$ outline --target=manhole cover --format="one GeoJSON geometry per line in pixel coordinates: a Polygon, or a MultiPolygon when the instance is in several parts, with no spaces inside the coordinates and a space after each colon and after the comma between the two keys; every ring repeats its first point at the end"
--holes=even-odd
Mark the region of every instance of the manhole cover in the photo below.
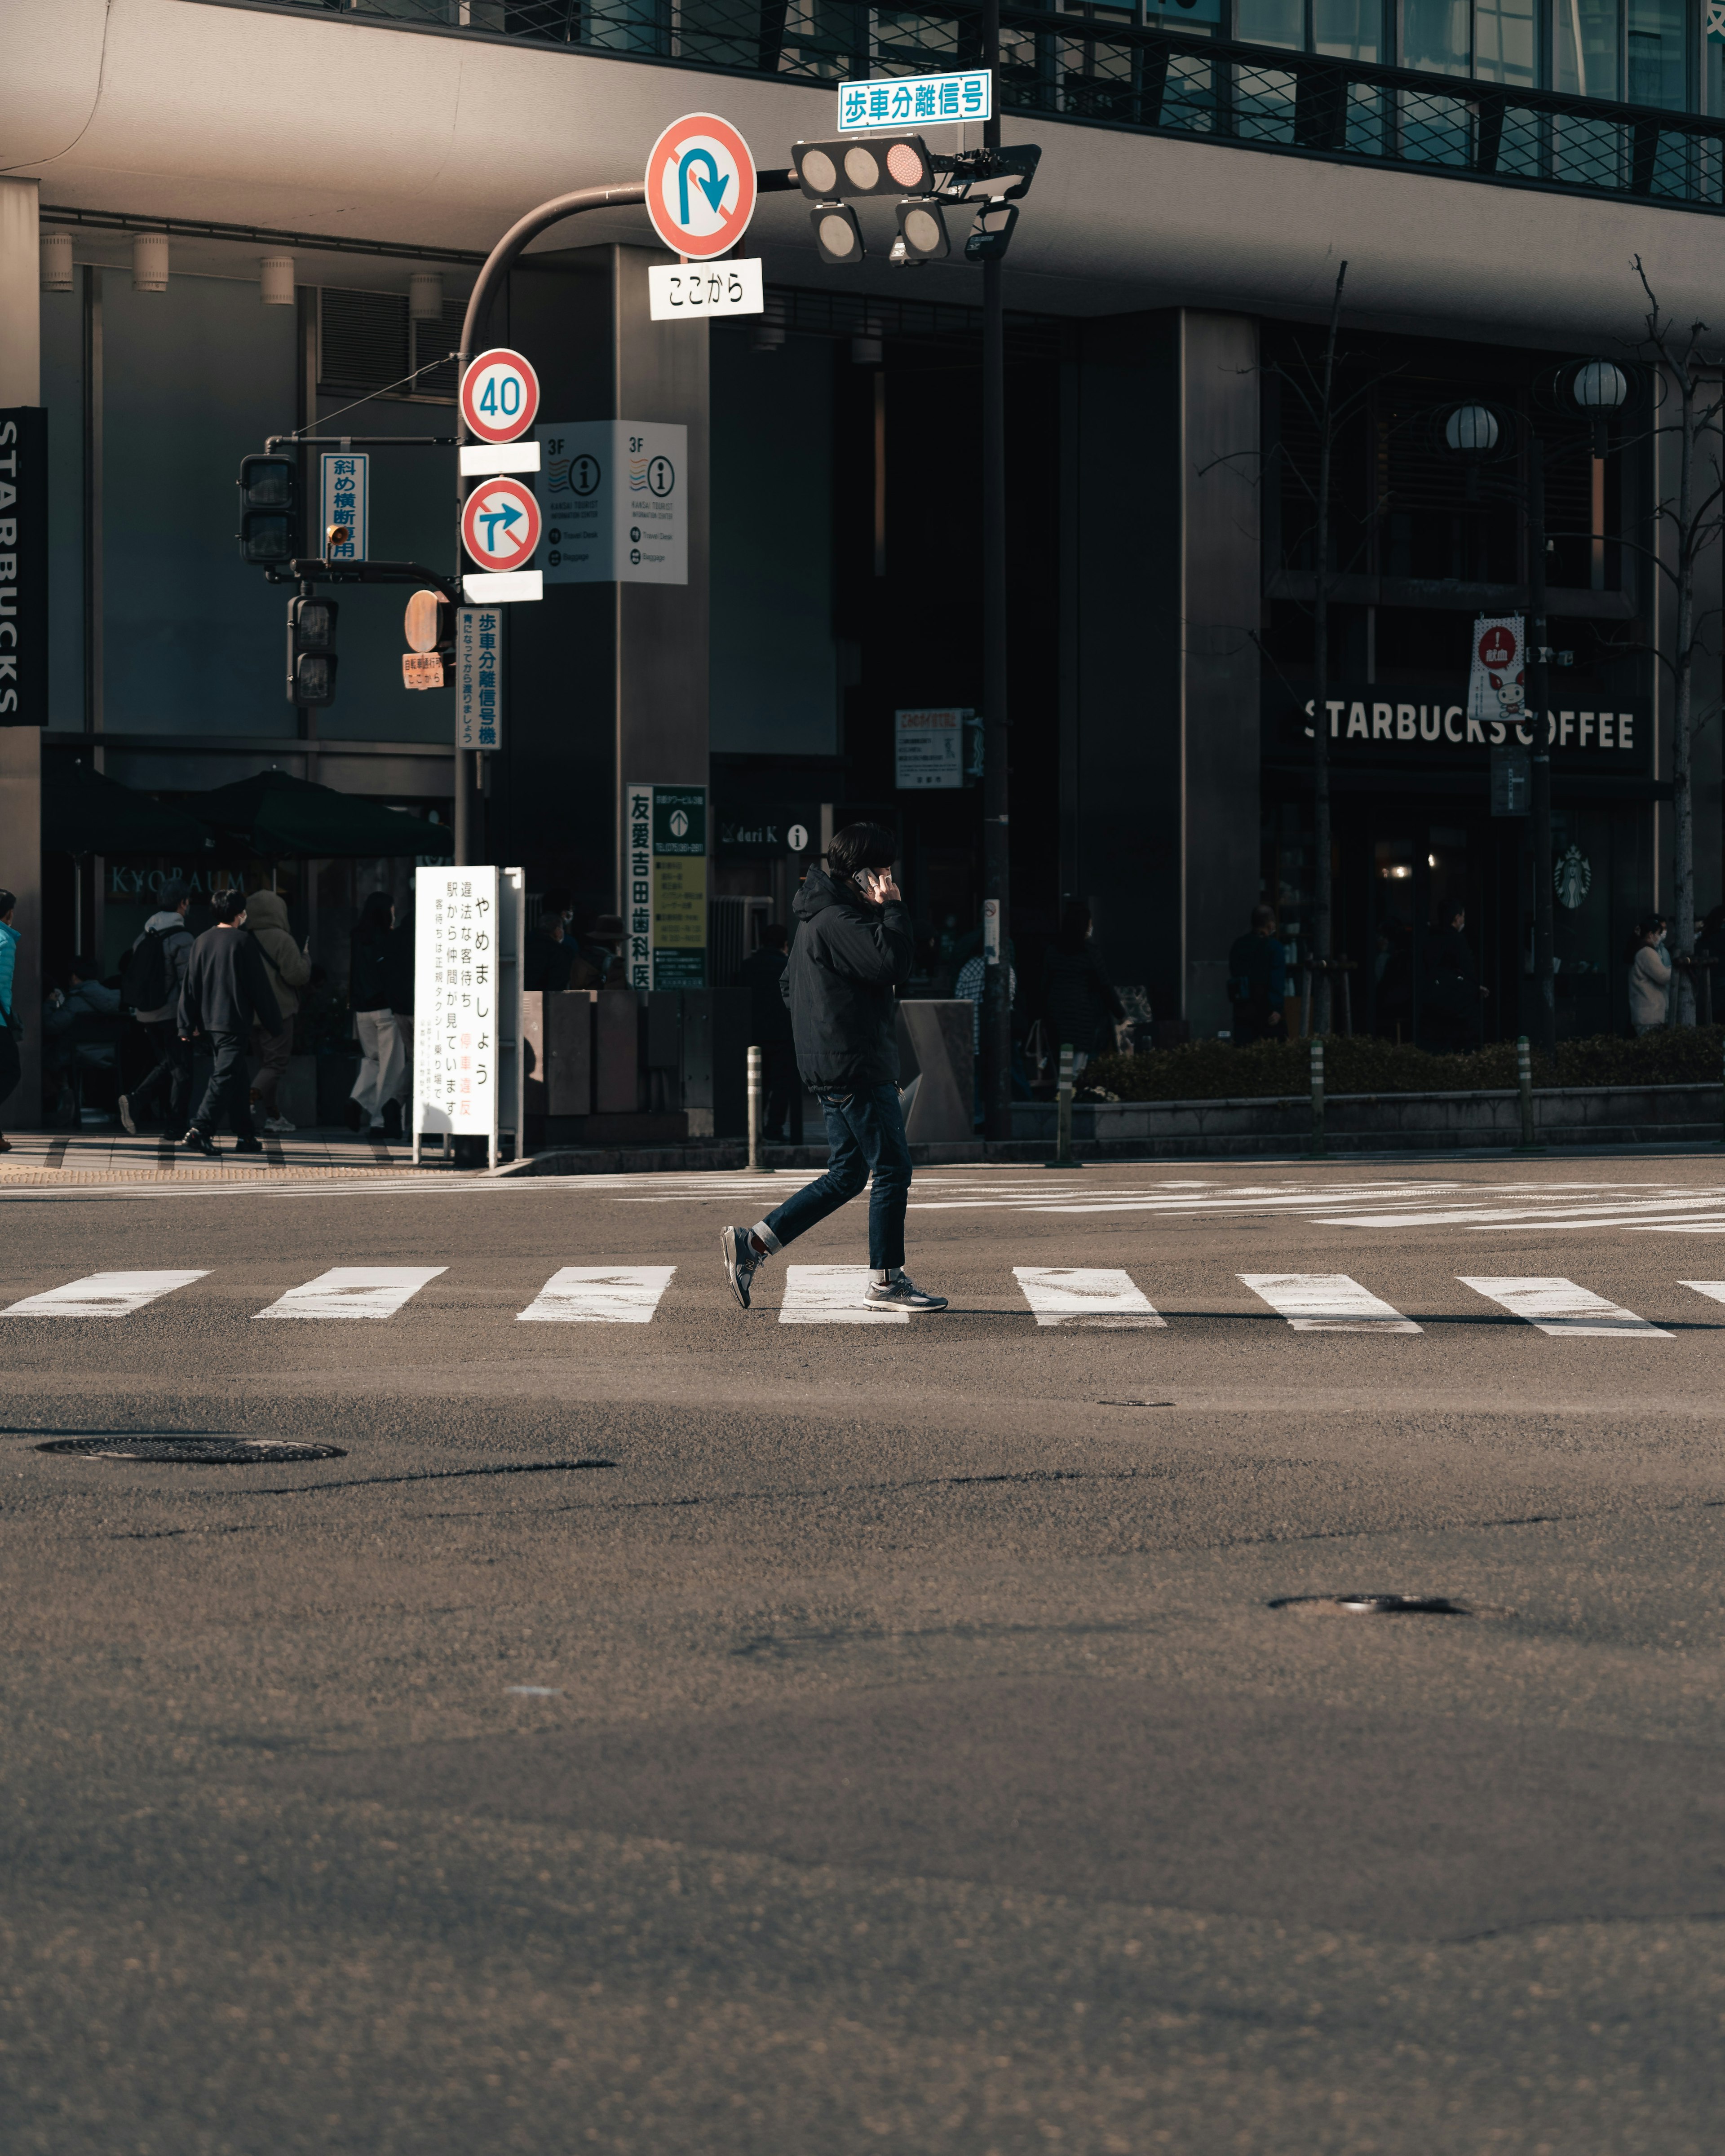
{"type": "Polygon", "coordinates": [[[1444,1596],[1393,1594],[1332,1596],[1300,1596],[1276,1599],[1268,1604],[1272,1609],[1296,1609],[1313,1614],[1466,1615],[1476,1614],[1468,1607],[1444,1596]]]}
{"type": "Polygon", "coordinates": [[[1135,1398],[1099,1399],[1094,1404],[1116,1407],[1153,1408],[1172,1407],[1174,1404],[1171,1401],[1135,1398]]]}
{"type": "Polygon", "coordinates": [[[42,1453],[77,1457],[213,1466],[290,1465],[346,1457],[344,1448],[274,1439],[249,1439],[222,1435],[203,1436],[92,1436],[55,1440],[36,1447],[42,1453]]]}

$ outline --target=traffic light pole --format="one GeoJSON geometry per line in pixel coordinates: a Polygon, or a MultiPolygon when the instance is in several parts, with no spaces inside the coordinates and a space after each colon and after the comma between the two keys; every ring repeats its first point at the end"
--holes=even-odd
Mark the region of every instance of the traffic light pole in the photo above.
{"type": "MultiPolygon", "coordinates": [[[[984,1009],[982,1030],[984,1130],[987,1138],[1003,1142],[1011,1136],[1012,972],[1009,953],[1009,877],[1007,554],[1005,527],[1005,444],[1003,264],[989,258],[983,262],[982,501],[983,775],[984,1009]]],[[[984,0],[981,22],[983,63],[992,71],[991,118],[984,126],[984,146],[997,149],[1001,142],[999,0],[984,0]]]]}
{"type": "Polygon", "coordinates": [[[1547,644],[1546,518],[1543,443],[1537,433],[1530,433],[1527,442],[1527,508],[1529,606],[1527,627],[1526,696],[1534,739],[1531,763],[1531,804],[1533,846],[1534,1006],[1530,1029],[1534,1047],[1548,1060],[1555,1055],[1553,877],[1547,644]]]}

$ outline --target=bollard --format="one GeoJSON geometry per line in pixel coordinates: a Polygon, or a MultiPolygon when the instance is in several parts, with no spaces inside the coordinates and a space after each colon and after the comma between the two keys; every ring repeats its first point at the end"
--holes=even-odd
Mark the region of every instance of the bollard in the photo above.
{"type": "Polygon", "coordinates": [[[1315,1158],[1326,1157],[1323,1049],[1322,1036],[1316,1035],[1311,1040],[1310,1079],[1312,1106],[1312,1130],[1308,1156],[1315,1158]]]}
{"type": "Polygon", "coordinates": [[[761,1169],[761,1136],[762,1110],[762,1052],[759,1046],[751,1045],[747,1050],[747,1106],[748,1166],[752,1170],[761,1169]]]}
{"type": "MultiPolygon", "coordinates": [[[[1725,1054],[1722,1054],[1722,1084],[1725,1084],[1725,1054]]],[[[1725,1131],[1722,1131],[1722,1142],[1725,1142],[1725,1131]]]]}
{"type": "Polygon", "coordinates": [[[1074,1050],[1070,1044],[1062,1044],[1059,1052],[1059,1072],[1057,1089],[1057,1144],[1055,1158],[1045,1164],[1051,1168],[1075,1168],[1084,1165],[1072,1157],[1072,1125],[1074,1086],[1074,1050]]]}
{"type": "Polygon", "coordinates": [[[1517,1039],[1517,1081],[1520,1096],[1522,1142],[1516,1149],[1518,1152],[1531,1152],[1544,1150],[1538,1144],[1533,1106],[1529,1036],[1522,1035],[1517,1039]]]}

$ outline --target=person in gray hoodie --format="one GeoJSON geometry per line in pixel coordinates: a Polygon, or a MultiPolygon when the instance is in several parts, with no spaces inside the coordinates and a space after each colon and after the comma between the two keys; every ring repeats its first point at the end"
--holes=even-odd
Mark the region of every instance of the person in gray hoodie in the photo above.
{"type": "Polygon", "coordinates": [[[136,1135],[138,1116],[149,1112],[151,1103],[165,1091],[164,1135],[177,1141],[184,1132],[192,1072],[190,1045],[181,1038],[177,1019],[179,1001],[194,940],[185,922],[191,895],[184,881],[172,878],[162,886],[157,911],[151,914],[132,946],[128,967],[150,937],[158,937],[167,995],[159,1007],[137,1009],[134,1014],[148,1034],[157,1060],[143,1079],[128,1092],[120,1094],[117,1105],[122,1126],[130,1135],[136,1135]]]}
{"type": "Polygon", "coordinates": [[[294,1014],[300,1006],[296,990],[309,984],[311,972],[309,952],[296,944],[290,931],[285,901],[275,891],[258,890],[246,898],[246,927],[264,955],[266,973],[282,1019],[280,1029],[272,1033],[257,1026],[252,1033],[251,1049],[259,1065],[250,1086],[250,1106],[262,1116],[265,1131],[280,1135],[295,1128],[277,1109],[276,1093],[293,1050],[294,1014]]]}

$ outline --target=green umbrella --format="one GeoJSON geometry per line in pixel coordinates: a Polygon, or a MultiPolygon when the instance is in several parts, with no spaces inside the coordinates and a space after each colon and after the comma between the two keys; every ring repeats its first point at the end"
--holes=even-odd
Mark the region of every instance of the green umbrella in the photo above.
{"type": "Polygon", "coordinates": [[[454,850],[451,829],[272,769],[196,797],[198,811],[208,821],[245,842],[255,854],[267,857],[292,855],[360,858],[403,855],[447,855],[454,850]]]}
{"type": "Polygon", "coordinates": [[[164,854],[183,857],[213,850],[215,840],[207,826],[195,815],[119,783],[80,759],[69,761],[55,757],[44,760],[42,775],[42,845],[44,850],[83,855],[164,854]]]}

